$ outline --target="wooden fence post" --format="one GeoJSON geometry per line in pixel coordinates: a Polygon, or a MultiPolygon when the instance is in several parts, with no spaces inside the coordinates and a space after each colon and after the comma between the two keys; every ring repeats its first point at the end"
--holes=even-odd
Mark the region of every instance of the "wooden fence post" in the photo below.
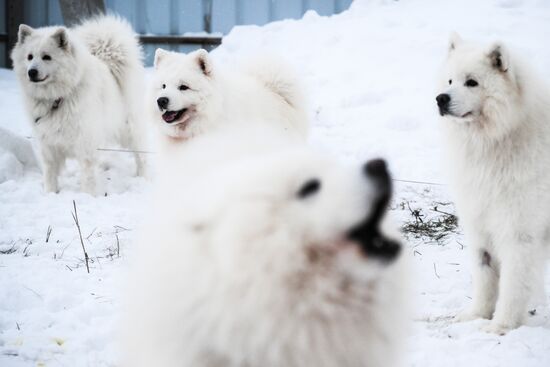
{"type": "Polygon", "coordinates": [[[105,13],[105,7],[104,0],[59,0],[60,5],[65,25],[70,26],[78,24],[83,20],[92,16],[105,13]]]}
{"type": "Polygon", "coordinates": [[[23,1],[17,0],[6,0],[6,28],[7,32],[6,53],[6,67],[10,66],[12,65],[10,57],[11,50],[17,41],[19,25],[23,22],[23,1]]]}

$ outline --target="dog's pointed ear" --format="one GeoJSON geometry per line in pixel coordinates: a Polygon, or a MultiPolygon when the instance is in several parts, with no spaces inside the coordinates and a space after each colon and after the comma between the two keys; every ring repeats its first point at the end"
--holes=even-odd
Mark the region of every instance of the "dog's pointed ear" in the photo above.
{"type": "Polygon", "coordinates": [[[157,69],[162,61],[169,53],[170,52],[161,48],[157,48],[155,52],[154,63],[154,68],[157,69]]]}
{"type": "Polygon", "coordinates": [[[65,27],[61,27],[53,33],[52,37],[56,42],[59,48],[66,50],[68,49],[68,45],[69,45],[67,29],[65,27]]]}
{"type": "Polygon", "coordinates": [[[196,60],[199,67],[205,76],[210,76],[212,72],[212,64],[210,58],[210,57],[207,51],[203,49],[200,49],[196,51],[196,60]]]}
{"type": "Polygon", "coordinates": [[[457,32],[453,31],[450,35],[449,40],[449,52],[452,52],[459,44],[463,42],[463,40],[461,37],[457,32]]]}
{"type": "Polygon", "coordinates": [[[496,42],[490,47],[488,55],[490,59],[491,65],[496,69],[502,72],[507,72],[509,67],[509,56],[507,50],[500,42],[496,42]]]}
{"type": "Polygon", "coordinates": [[[18,34],[18,42],[19,44],[23,44],[26,38],[31,35],[34,29],[31,27],[25,24],[21,24],[19,27],[18,34]]]}

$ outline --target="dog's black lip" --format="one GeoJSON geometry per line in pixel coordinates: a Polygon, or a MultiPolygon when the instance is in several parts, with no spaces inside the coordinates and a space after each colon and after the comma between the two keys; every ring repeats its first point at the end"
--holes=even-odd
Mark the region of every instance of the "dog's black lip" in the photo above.
{"type": "Polygon", "coordinates": [[[171,124],[179,120],[182,116],[188,109],[189,108],[183,108],[183,109],[176,111],[165,111],[162,116],[165,123],[171,124]],[[171,120],[170,121],[166,121],[165,116],[168,114],[174,114],[172,113],[176,113],[175,117],[171,120]]]}
{"type": "Polygon", "coordinates": [[[440,116],[444,116],[448,115],[457,118],[466,118],[473,115],[473,113],[474,112],[470,111],[462,115],[457,115],[453,113],[452,113],[448,110],[440,108],[439,107],[439,112],[440,116]]]}
{"type": "Polygon", "coordinates": [[[374,185],[376,190],[370,213],[348,231],[346,238],[356,243],[367,257],[375,259],[384,263],[389,263],[395,260],[399,255],[401,251],[401,246],[400,242],[386,236],[381,229],[381,223],[388,210],[389,203],[391,199],[393,190],[391,177],[388,171],[386,162],[381,159],[374,159],[367,162],[364,168],[365,173],[374,185]]]}
{"type": "Polygon", "coordinates": [[[36,83],[44,82],[47,78],[48,80],[49,75],[45,76],[43,79],[37,80],[39,79],[32,80],[34,79],[29,79],[31,82],[36,83]]]}

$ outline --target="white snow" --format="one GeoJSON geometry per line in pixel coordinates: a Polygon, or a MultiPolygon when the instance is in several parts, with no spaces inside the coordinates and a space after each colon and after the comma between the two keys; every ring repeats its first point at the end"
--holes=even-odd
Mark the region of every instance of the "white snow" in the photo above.
{"type": "MultiPolygon", "coordinates": [[[[547,37],[550,33],[550,3],[542,0],[439,1],[435,0],[366,0],[355,2],[349,11],[330,17],[321,17],[310,11],[302,19],[277,22],[262,27],[248,26],[235,28],[213,54],[220,61],[242,58],[259,51],[281,54],[300,72],[306,84],[313,123],[313,144],[324,148],[346,161],[359,161],[378,154],[387,158],[397,179],[444,183],[442,148],[435,105],[435,78],[446,52],[448,35],[455,29],[464,37],[485,41],[502,40],[524,55],[549,83],[550,50],[547,37]]],[[[151,185],[148,181],[132,177],[132,160],[124,153],[111,153],[104,158],[115,162],[106,173],[108,197],[94,198],[78,191],[76,166],[70,164],[61,181],[61,194],[43,194],[39,170],[27,165],[17,149],[33,134],[24,113],[19,89],[12,71],[0,70],[0,128],[17,135],[17,141],[0,145],[0,318],[0,366],[114,366],[117,358],[115,334],[122,274],[133,250],[133,239],[147,204],[151,185]],[[90,274],[86,273],[80,241],[71,213],[76,202],[85,246],[92,260],[90,274]]],[[[470,282],[466,240],[459,233],[437,241],[409,238],[407,253],[412,259],[414,274],[415,317],[404,359],[404,366],[501,366],[550,366],[550,310],[542,309],[524,326],[501,337],[479,331],[482,320],[461,324],[452,324],[450,317],[469,302],[470,282]]],[[[435,205],[442,211],[454,212],[452,205],[434,204],[451,200],[445,185],[397,183],[394,214],[403,222],[413,220],[407,204],[430,217],[438,216],[430,209],[435,205]]],[[[550,276],[545,284],[550,293],[550,276]]]]}

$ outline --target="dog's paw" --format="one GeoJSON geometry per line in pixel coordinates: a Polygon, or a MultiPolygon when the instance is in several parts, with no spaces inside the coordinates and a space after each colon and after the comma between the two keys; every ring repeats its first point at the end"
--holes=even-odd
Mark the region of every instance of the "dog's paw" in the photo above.
{"type": "Polygon", "coordinates": [[[488,324],[481,327],[481,330],[485,332],[494,334],[499,335],[504,335],[511,330],[515,328],[515,326],[510,325],[492,321],[488,324]]]}
{"type": "Polygon", "coordinates": [[[58,188],[56,184],[53,184],[45,183],[43,187],[44,187],[44,191],[47,193],[59,193],[59,192],[58,188]]]}
{"type": "Polygon", "coordinates": [[[464,310],[456,315],[453,320],[453,322],[458,323],[472,321],[478,319],[482,319],[487,318],[487,317],[479,312],[475,311],[476,310],[466,309],[468,310],[464,310]]]}

